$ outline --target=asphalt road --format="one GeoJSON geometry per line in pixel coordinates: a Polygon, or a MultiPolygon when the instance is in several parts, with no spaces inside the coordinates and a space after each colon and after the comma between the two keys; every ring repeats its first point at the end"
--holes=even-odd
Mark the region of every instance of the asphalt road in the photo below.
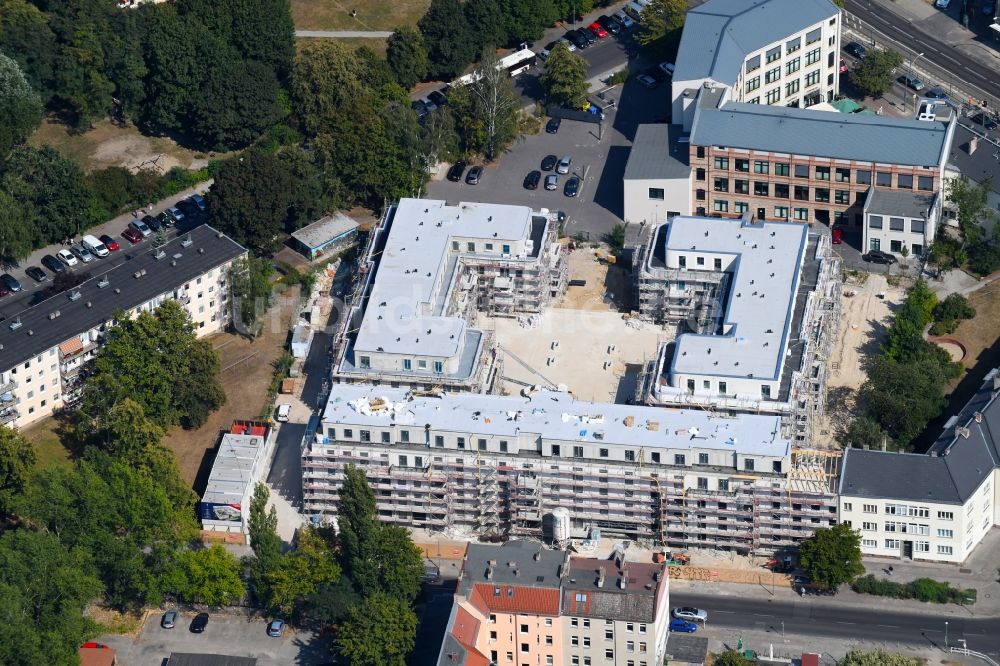
{"type": "MultiPolygon", "coordinates": [[[[761,631],[827,638],[876,641],[906,644],[921,648],[932,647],[943,648],[945,641],[945,618],[925,614],[894,612],[885,610],[824,605],[821,597],[807,597],[791,602],[671,592],[671,606],[692,606],[705,609],[709,612],[709,627],[761,631]]],[[[948,616],[948,646],[960,646],[959,639],[965,639],[970,649],[996,656],[1000,651],[1000,622],[996,619],[977,619],[948,616]]]]}
{"type": "Polygon", "coordinates": [[[943,83],[956,78],[974,87],[969,92],[973,94],[985,93],[993,102],[1000,99],[1000,75],[994,70],[964,55],[954,47],[935,37],[914,29],[908,19],[897,14],[889,7],[870,0],[846,0],[845,7],[847,11],[870,25],[901,47],[904,54],[921,53],[925,54],[920,60],[920,67],[934,75],[943,83]]]}

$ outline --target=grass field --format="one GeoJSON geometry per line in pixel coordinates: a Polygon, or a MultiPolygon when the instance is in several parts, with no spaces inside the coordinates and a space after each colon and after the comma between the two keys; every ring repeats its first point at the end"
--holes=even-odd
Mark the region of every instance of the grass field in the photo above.
{"type": "Polygon", "coordinates": [[[322,30],[389,31],[406,24],[414,26],[430,5],[430,0],[385,0],[373,2],[369,0],[291,0],[291,7],[294,24],[297,29],[322,30]],[[350,16],[354,10],[358,14],[354,17],[350,16]]]}
{"type": "Polygon", "coordinates": [[[22,435],[34,445],[37,461],[36,466],[40,469],[55,465],[69,465],[71,454],[63,445],[58,434],[59,423],[55,418],[49,417],[23,431],[22,435]]]}
{"type": "MultiPolygon", "coordinates": [[[[358,47],[365,46],[371,49],[376,53],[384,57],[387,51],[387,39],[381,38],[337,38],[336,41],[351,50],[357,49],[358,47]]],[[[301,44],[309,41],[313,41],[316,38],[298,38],[296,43],[301,44]]]]}
{"type": "Polygon", "coordinates": [[[960,340],[966,346],[967,354],[963,362],[964,367],[970,368],[982,361],[992,363],[997,351],[996,346],[1000,332],[1000,282],[995,282],[971,294],[968,298],[969,302],[976,310],[976,315],[973,319],[962,322],[952,336],[960,340]]]}

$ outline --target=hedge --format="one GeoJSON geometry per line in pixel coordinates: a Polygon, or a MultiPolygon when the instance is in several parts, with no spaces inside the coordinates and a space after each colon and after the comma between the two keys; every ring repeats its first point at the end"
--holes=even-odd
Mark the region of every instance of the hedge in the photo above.
{"type": "Polygon", "coordinates": [[[872,573],[855,580],[852,584],[852,589],[858,593],[904,599],[916,599],[924,602],[965,604],[975,602],[977,593],[974,588],[964,589],[951,587],[948,583],[928,578],[920,578],[907,583],[899,583],[884,579],[877,579],[872,573]]]}

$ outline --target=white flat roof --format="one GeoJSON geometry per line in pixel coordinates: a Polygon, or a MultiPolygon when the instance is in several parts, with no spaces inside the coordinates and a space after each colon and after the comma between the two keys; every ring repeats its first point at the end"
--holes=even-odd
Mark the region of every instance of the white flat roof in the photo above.
{"type": "Polygon", "coordinates": [[[540,391],[529,397],[500,396],[449,392],[439,397],[414,397],[405,389],[363,384],[353,385],[334,385],[323,416],[324,424],[381,427],[400,425],[466,433],[516,437],[528,433],[553,440],[600,443],[604,445],[677,449],[721,449],[748,455],[786,456],[790,450],[790,441],[780,436],[780,416],[743,414],[729,417],[715,416],[704,410],[670,410],[662,408],[578,401],[567,393],[540,391]],[[385,399],[390,408],[373,412],[365,407],[374,399],[385,399]],[[625,426],[625,417],[632,417],[633,426],[625,426]]]}
{"type": "Polygon", "coordinates": [[[449,270],[458,255],[450,250],[453,237],[480,239],[489,242],[515,242],[529,239],[531,230],[532,209],[524,206],[461,202],[453,207],[441,200],[401,199],[396,208],[385,248],[378,260],[377,272],[366,311],[354,346],[355,352],[378,352],[445,357],[451,357],[459,352],[466,323],[460,317],[434,316],[449,287],[448,275],[439,285],[440,275],[449,270]]]}
{"type": "MultiPolygon", "coordinates": [[[[687,217],[679,216],[669,221],[664,241],[666,250],[735,255],[723,323],[730,328],[727,335],[684,334],[677,337],[671,371],[682,374],[775,380],[780,378],[793,317],[795,300],[808,241],[808,225],[783,222],[747,223],[740,219],[687,217]]],[[[690,258],[687,268],[692,271],[690,258]]]]}
{"type": "Polygon", "coordinates": [[[218,451],[201,502],[215,504],[226,504],[239,503],[246,494],[248,485],[256,482],[252,472],[257,460],[265,446],[267,434],[259,435],[249,435],[228,433],[224,435],[218,451]]]}

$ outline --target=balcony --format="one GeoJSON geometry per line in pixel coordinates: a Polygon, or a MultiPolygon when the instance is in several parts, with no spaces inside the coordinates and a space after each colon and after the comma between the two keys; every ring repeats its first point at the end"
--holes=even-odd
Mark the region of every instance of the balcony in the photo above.
{"type": "Polygon", "coordinates": [[[18,418],[20,413],[12,407],[7,407],[5,408],[0,408],[0,423],[5,425],[18,418]]]}
{"type": "Polygon", "coordinates": [[[10,392],[17,388],[17,382],[13,379],[5,383],[0,384],[0,395],[2,395],[10,392]]]}

